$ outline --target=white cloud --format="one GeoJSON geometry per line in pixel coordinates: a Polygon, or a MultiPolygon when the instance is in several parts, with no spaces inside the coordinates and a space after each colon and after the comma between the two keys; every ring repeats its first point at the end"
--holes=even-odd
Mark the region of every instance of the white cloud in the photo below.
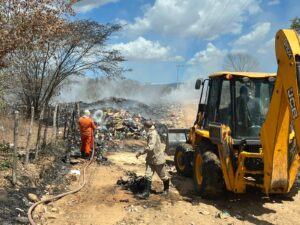
{"type": "Polygon", "coordinates": [[[271,23],[267,22],[263,23],[259,23],[253,26],[253,31],[252,31],[249,33],[240,37],[240,38],[233,43],[236,45],[247,45],[255,43],[258,41],[261,42],[263,38],[267,35],[271,28],[271,23]]]}
{"type": "Polygon", "coordinates": [[[168,46],[162,46],[158,41],[154,42],[146,39],[142,37],[138,37],[137,39],[131,42],[126,43],[122,43],[116,44],[111,46],[111,48],[116,49],[121,51],[121,52],[127,60],[152,60],[173,61],[180,61],[184,60],[183,57],[179,56],[171,56],[171,48],[168,46]]]}
{"type": "Polygon", "coordinates": [[[231,49],[230,52],[232,54],[245,54],[249,53],[247,49],[243,48],[238,48],[240,49],[234,48],[236,49],[231,49]]]}
{"type": "Polygon", "coordinates": [[[269,0],[268,5],[276,5],[280,4],[280,0],[269,0]]]}
{"type": "Polygon", "coordinates": [[[223,63],[226,56],[228,52],[228,50],[224,49],[219,49],[214,45],[212,43],[208,43],[206,49],[198,52],[188,61],[188,65],[190,66],[188,73],[193,74],[200,74],[198,73],[206,74],[222,70],[223,63]]]}
{"type": "Polygon", "coordinates": [[[274,54],[275,44],[275,38],[272,38],[272,39],[268,41],[262,46],[258,49],[258,53],[265,54],[274,54]]]}
{"type": "Polygon", "coordinates": [[[151,30],[155,30],[161,33],[171,35],[176,35],[184,37],[189,36],[194,36],[202,38],[210,39],[218,37],[219,35],[231,33],[237,34],[241,31],[242,25],[248,15],[256,14],[261,11],[258,0],[228,0],[224,2],[224,0],[216,0],[212,1],[202,0],[191,0],[187,1],[177,0],[156,0],[153,6],[147,8],[143,17],[136,17],[134,23],[127,26],[128,33],[139,34],[151,30]]]}
{"type": "Polygon", "coordinates": [[[97,8],[101,6],[112,2],[116,2],[120,0],[81,0],[81,1],[75,4],[74,7],[75,11],[78,13],[85,13],[93,9],[97,8]]]}
{"type": "Polygon", "coordinates": [[[198,52],[188,61],[188,64],[193,65],[200,63],[203,64],[209,64],[213,61],[219,61],[223,60],[224,56],[227,54],[227,50],[221,50],[219,49],[211,43],[208,43],[206,49],[198,52]]]}

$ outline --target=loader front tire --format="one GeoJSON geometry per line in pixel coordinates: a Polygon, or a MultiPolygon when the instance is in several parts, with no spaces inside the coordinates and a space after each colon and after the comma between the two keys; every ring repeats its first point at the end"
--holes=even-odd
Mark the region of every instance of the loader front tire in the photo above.
{"type": "Polygon", "coordinates": [[[193,170],[192,169],[191,163],[193,159],[193,155],[194,153],[192,149],[192,146],[188,144],[179,144],[181,145],[177,146],[174,158],[175,166],[178,174],[182,176],[191,177],[192,175],[193,170]]]}
{"type": "Polygon", "coordinates": [[[211,199],[215,199],[219,197],[222,193],[224,188],[224,182],[221,167],[220,161],[218,157],[215,152],[215,151],[209,150],[209,146],[211,149],[211,146],[200,145],[195,152],[194,159],[194,164],[193,168],[194,176],[194,184],[196,192],[200,194],[204,198],[211,199]]]}

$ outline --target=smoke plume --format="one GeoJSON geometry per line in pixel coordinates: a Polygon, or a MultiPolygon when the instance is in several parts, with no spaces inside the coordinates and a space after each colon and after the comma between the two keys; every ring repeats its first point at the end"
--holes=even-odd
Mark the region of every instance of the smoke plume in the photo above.
{"type": "Polygon", "coordinates": [[[89,103],[97,101],[101,99],[111,97],[131,99],[147,104],[178,103],[188,103],[197,101],[199,98],[199,91],[194,89],[195,78],[185,83],[175,84],[156,84],[142,83],[132,80],[110,80],[106,78],[91,78],[81,77],[69,81],[61,90],[59,95],[55,98],[55,102],[74,102],[81,101],[89,103]]]}

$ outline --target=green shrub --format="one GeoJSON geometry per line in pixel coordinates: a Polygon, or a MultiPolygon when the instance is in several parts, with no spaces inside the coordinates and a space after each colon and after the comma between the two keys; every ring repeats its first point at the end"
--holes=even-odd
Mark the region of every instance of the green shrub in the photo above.
{"type": "Polygon", "coordinates": [[[9,160],[5,160],[1,162],[0,163],[0,170],[3,170],[11,168],[11,166],[12,166],[10,161],[9,160]]]}

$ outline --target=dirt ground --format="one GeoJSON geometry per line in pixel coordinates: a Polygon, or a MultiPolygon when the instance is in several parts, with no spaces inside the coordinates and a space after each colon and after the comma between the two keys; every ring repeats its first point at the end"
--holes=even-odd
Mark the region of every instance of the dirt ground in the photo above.
{"type": "MultiPolygon", "coordinates": [[[[142,176],[144,172],[144,157],[136,158],[132,148],[142,148],[146,142],[141,140],[120,141],[120,149],[115,152],[107,152],[108,163],[99,163],[93,162],[87,171],[87,184],[80,192],[62,198],[55,202],[44,205],[40,205],[34,210],[33,217],[36,223],[42,225],[138,225],[143,224],[156,225],[187,224],[185,225],[220,224],[224,225],[255,224],[269,225],[274,224],[282,225],[291,224],[295,225],[300,224],[298,217],[300,213],[300,197],[299,193],[300,185],[300,178],[296,181],[295,186],[291,193],[285,197],[281,195],[268,197],[256,190],[250,190],[245,194],[238,194],[225,193],[219,200],[205,200],[198,196],[194,191],[192,178],[177,176],[172,156],[167,157],[168,170],[171,180],[170,192],[168,197],[159,196],[164,186],[156,174],[153,179],[152,187],[154,191],[148,200],[139,200],[129,191],[116,184],[118,179],[124,176],[128,170],[142,176]]],[[[53,183],[41,183],[37,181],[37,187],[33,188],[32,179],[28,179],[28,189],[26,180],[21,180],[24,184],[18,189],[11,188],[6,190],[1,188],[9,181],[4,178],[0,184],[0,220],[9,221],[10,215],[16,216],[18,210],[20,216],[25,217],[28,205],[23,199],[30,193],[34,193],[40,198],[47,198],[51,194],[56,194],[75,189],[82,183],[82,170],[86,163],[82,159],[79,164],[67,166],[58,157],[56,161],[49,156],[44,158],[38,165],[31,164],[38,168],[27,168],[29,174],[35,169],[46,171],[42,173],[33,173],[38,175],[37,180],[53,181],[53,183]],[[42,170],[43,166],[48,168],[42,170]],[[63,170],[67,172],[65,176],[63,170]],[[80,171],[80,175],[76,174],[80,171]]],[[[194,121],[197,104],[192,103],[183,107],[183,118],[178,122],[178,127],[189,127],[194,121]]],[[[0,175],[4,177],[8,175],[9,171],[1,171],[0,175]]],[[[16,223],[4,223],[8,225],[16,223]]]]}
{"type": "MultiPolygon", "coordinates": [[[[158,194],[163,188],[162,183],[156,174],[153,179],[152,188],[158,193],[153,193],[148,200],[137,200],[130,191],[124,190],[116,184],[117,180],[124,175],[126,171],[132,171],[140,175],[144,175],[144,157],[135,158],[135,153],[130,152],[130,144],[138,144],[143,145],[143,143],[138,141],[122,143],[122,151],[106,154],[110,164],[97,164],[95,161],[89,168],[87,174],[87,185],[77,194],[68,196],[48,205],[38,206],[34,213],[34,217],[40,224],[51,225],[99,225],[103,224],[108,225],[126,225],[133,224],[137,225],[144,224],[156,225],[161,224],[165,225],[178,224],[194,225],[203,224],[236,224],[260,224],[265,225],[278,224],[283,225],[294,224],[292,225],[300,224],[298,217],[300,213],[299,202],[300,204],[300,196],[298,191],[300,187],[300,183],[298,179],[293,190],[288,196],[274,196],[268,197],[256,190],[251,190],[247,193],[238,195],[229,193],[225,193],[220,199],[214,201],[201,199],[194,191],[192,179],[183,177],[177,175],[173,163],[173,156],[168,156],[169,173],[171,178],[171,182],[170,193],[168,197],[163,197],[158,194]]],[[[80,175],[73,175],[73,181],[67,189],[75,189],[81,181],[80,175]]],[[[183,128],[186,124],[192,124],[195,116],[185,115],[184,120],[181,124],[183,128]]],[[[83,163],[73,166],[72,170],[80,170],[85,165],[83,163]]],[[[183,113],[186,114],[190,109],[194,109],[194,105],[189,105],[183,113]]]]}
{"type": "MultiPolygon", "coordinates": [[[[185,224],[189,225],[196,224],[264,224],[268,225],[275,224],[300,224],[298,217],[300,210],[298,206],[300,201],[300,197],[298,192],[300,185],[298,182],[290,196],[273,196],[269,198],[256,191],[252,191],[246,194],[237,195],[226,193],[220,200],[210,201],[202,199],[194,193],[192,179],[178,176],[171,167],[170,173],[171,177],[171,184],[170,195],[167,197],[163,197],[158,194],[152,194],[148,200],[138,200],[134,198],[132,193],[115,184],[120,177],[125,176],[125,171],[131,171],[135,172],[139,175],[143,175],[144,171],[144,160],[142,157],[137,160],[134,153],[128,152],[117,152],[106,155],[113,164],[107,165],[99,165],[94,162],[88,170],[87,178],[88,182],[85,188],[77,194],[68,196],[46,206],[42,206],[37,209],[35,213],[37,219],[40,214],[42,223],[43,224],[87,225],[114,224],[118,225],[137,224],[185,224]]],[[[152,186],[158,193],[163,190],[162,183],[155,174],[152,186]]],[[[70,189],[78,187],[80,180],[78,175],[76,181],[72,182],[70,189]]],[[[78,169],[81,167],[77,166],[73,169],[78,169]]]]}

